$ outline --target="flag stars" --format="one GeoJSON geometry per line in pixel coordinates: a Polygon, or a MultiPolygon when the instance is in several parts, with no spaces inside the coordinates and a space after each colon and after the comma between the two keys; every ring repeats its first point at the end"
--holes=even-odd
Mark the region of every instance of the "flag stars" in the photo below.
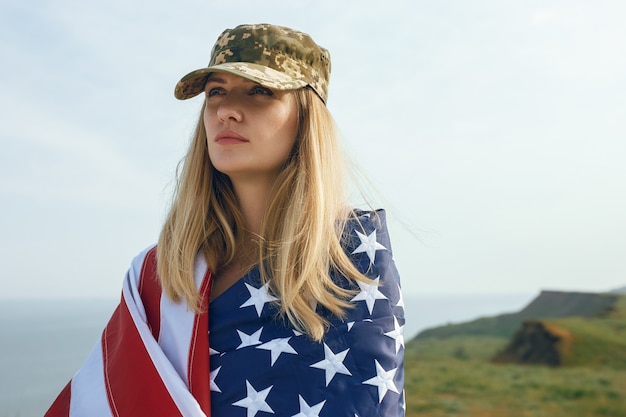
{"type": "Polygon", "coordinates": [[[344,360],[349,350],[349,348],[337,354],[335,354],[324,342],[324,349],[325,359],[309,366],[315,368],[325,370],[326,385],[327,387],[337,373],[351,376],[352,375],[343,363],[344,360]]]}
{"type": "Polygon", "coordinates": [[[404,325],[400,326],[396,317],[394,315],[394,330],[385,333],[385,336],[389,337],[395,340],[396,355],[399,351],[402,346],[404,349],[404,336],[403,331],[404,325]]]}
{"type": "Polygon", "coordinates": [[[250,306],[254,306],[256,310],[258,316],[260,317],[265,304],[278,300],[278,299],[270,294],[268,290],[268,283],[258,289],[252,286],[247,283],[245,283],[246,286],[251,297],[241,305],[240,308],[250,306]]]}
{"type": "Polygon", "coordinates": [[[261,344],[260,337],[263,329],[262,327],[254,333],[249,335],[239,330],[237,332],[241,341],[240,345],[236,349],[236,350],[251,346],[255,346],[261,344]]]}
{"type": "Polygon", "coordinates": [[[404,299],[402,290],[399,284],[397,284],[399,296],[399,299],[396,305],[396,306],[401,308],[404,309],[405,307],[404,299]]]}
{"type": "Polygon", "coordinates": [[[269,350],[271,354],[271,366],[273,366],[276,361],[280,356],[283,353],[297,354],[296,350],[289,344],[290,337],[286,338],[279,338],[271,340],[256,347],[259,349],[269,350]]]}
{"type": "Polygon", "coordinates": [[[218,375],[221,368],[221,366],[210,372],[210,390],[213,391],[218,392],[222,392],[221,390],[216,383],[215,380],[218,375]]]}
{"type": "Polygon", "coordinates": [[[377,375],[362,383],[375,386],[378,388],[379,403],[381,402],[388,391],[392,391],[396,393],[400,394],[393,380],[397,371],[397,367],[386,372],[383,367],[375,360],[376,371],[377,375]]]}
{"type": "Polygon", "coordinates": [[[362,253],[366,253],[370,259],[370,263],[374,263],[375,259],[375,254],[377,250],[387,250],[387,248],[377,242],[376,235],[376,230],[367,236],[355,230],[355,231],[361,242],[361,243],[351,254],[362,253]]]}
{"type": "Polygon", "coordinates": [[[374,280],[374,284],[369,284],[361,282],[358,282],[361,292],[351,299],[352,302],[357,301],[365,301],[369,311],[370,315],[372,314],[374,305],[376,300],[381,299],[387,299],[387,297],[379,291],[378,282],[379,284],[380,277],[378,277],[374,280]]]}
{"type": "Polygon", "coordinates": [[[247,417],[254,417],[260,411],[274,413],[274,412],[265,400],[273,386],[271,386],[261,391],[257,392],[250,382],[246,380],[247,393],[246,397],[232,404],[232,405],[245,408],[247,409],[247,417]]]}
{"type": "Polygon", "coordinates": [[[313,406],[309,406],[302,396],[299,394],[300,412],[291,417],[319,417],[319,414],[326,401],[325,400],[313,406]]]}
{"type": "Polygon", "coordinates": [[[402,357],[405,348],[404,319],[405,301],[393,267],[387,267],[387,262],[391,260],[391,249],[386,247],[386,234],[365,219],[364,229],[349,227],[352,238],[348,252],[360,271],[366,270],[369,278],[363,282],[352,283],[349,287],[355,291],[346,299],[354,307],[341,323],[337,324],[322,342],[311,342],[307,336],[286,323],[274,319],[274,304],[279,302],[269,285],[262,285],[253,277],[238,283],[238,290],[227,293],[235,310],[226,310],[220,313],[233,318],[233,326],[217,327],[210,335],[211,344],[207,351],[211,356],[210,392],[219,408],[228,414],[250,417],[278,416],[291,417],[323,417],[336,412],[341,407],[342,412],[351,416],[358,417],[370,409],[378,409],[389,402],[398,413],[405,409],[405,396],[401,387],[402,357]],[[350,396],[327,397],[328,390],[343,389],[345,384],[354,385],[350,396]],[[305,383],[294,384],[292,379],[279,377],[296,372],[305,383]],[[304,369],[293,369],[294,362],[303,361],[304,369]],[[241,314],[241,320],[235,320],[233,314],[241,314]]]}

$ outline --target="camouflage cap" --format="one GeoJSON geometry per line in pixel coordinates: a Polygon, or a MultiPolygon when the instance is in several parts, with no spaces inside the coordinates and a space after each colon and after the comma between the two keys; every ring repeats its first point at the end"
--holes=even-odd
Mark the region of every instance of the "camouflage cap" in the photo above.
{"type": "Polygon", "coordinates": [[[211,57],[208,67],[196,70],[184,76],[177,84],[175,90],[175,97],[182,100],[193,97],[203,92],[208,75],[213,72],[224,72],[233,74],[258,83],[266,87],[282,90],[289,90],[310,86],[325,103],[327,98],[330,73],[330,55],[328,51],[315,43],[309,35],[286,27],[267,24],[256,24],[254,25],[242,25],[224,31],[219,37],[212,50],[211,57]]]}

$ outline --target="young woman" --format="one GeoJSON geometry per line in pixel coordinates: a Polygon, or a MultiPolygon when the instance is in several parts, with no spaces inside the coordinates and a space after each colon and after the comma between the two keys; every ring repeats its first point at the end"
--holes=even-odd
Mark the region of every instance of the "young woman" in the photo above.
{"type": "Polygon", "coordinates": [[[49,410],[47,416],[127,416],[159,415],[176,416],[399,416],[404,414],[403,374],[403,335],[404,313],[398,275],[393,262],[383,211],[363,212],[349,207],[343,188],[344,167],[334,123],[325,105],[330,71],[330,54],[305,34],[279,25],[241,25],[223,32],[213,48],[209,66],[187,74],[178,83],[174,93],[179,100],[205,94],[199,122],[179,176],[175,196],[157,246],[146,249],[133,262],[125,281],[122,300],[93,352],[49,410]]]}

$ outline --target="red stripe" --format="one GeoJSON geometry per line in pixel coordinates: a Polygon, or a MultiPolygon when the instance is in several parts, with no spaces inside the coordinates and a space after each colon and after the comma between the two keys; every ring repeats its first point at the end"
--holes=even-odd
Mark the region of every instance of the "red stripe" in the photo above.
{"type": "Polygon", "coordinates": [[[191,393],[195,397],[206,416],[210,417],[210,376],[209,353],[208,322],[208,305],[210,297],[210,291],[213,278],[208,268],[200,288],[200,293],[202,302],[200,314],[195,315],[191,339],[188,363],[188,385],[191,393]]]}
{"type": "Polygon", "coordinates": [[[148,251],[144,259],[139,280],[138,288],[146,313],[148,326],[149,326],[155,340],[159,340],[160,328],[160,302],[162,293],[162,289],[157,274],[156,246],[148,251]]]}
{"type": "Polygon", "coordinates": [[[71,396],[71,380],[64,388],[53,403],[44,416],[45,417],[69,417],[71,396]]]}
{"type": "Polygon", "coordinates": [[[102,336],[102,343],[105,384],[110,407],[114,416],[119,417],[154,416],[182,416],[166,388],[145,347],[138,331],[134,324],[124,298],[115,311],[102,336]]]}

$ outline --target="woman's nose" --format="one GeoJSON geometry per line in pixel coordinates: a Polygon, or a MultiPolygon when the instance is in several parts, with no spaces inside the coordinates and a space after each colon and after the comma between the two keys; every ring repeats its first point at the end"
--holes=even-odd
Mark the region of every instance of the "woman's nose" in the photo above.
{"type": "Polygon", "coordinates": [[[232,121],[239,122],[243,120],[243,115],[241,103],[239,99],[233,94],[226,94],[220,101],[217,111],[218,118],[221,122],[232,121]]]}

